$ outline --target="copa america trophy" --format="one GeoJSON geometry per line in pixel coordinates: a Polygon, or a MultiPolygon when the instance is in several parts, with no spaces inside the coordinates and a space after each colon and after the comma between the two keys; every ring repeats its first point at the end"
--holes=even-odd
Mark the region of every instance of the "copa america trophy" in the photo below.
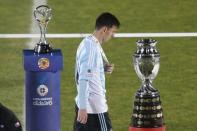
{"type": "Polygon", "coordinates": [[[138,40],[137,43],[137,51],[134,53],[133,58],[133,62],[136,73],[141,80],[142,84],[140,88],[136,93],[135,96],[133,112],[131,120],[132,121],[130,125],[129,131],[165,131],[164,121],[163,114],[160,97],[158,90],[153,87],[152,82],[155,78],[158,73],[160,64],[160,55],[156,48],[156,45],[157,41],[152,39],[144,39],[142,40],[138,40]]]}
{"type": "Polygon", "coordinates": [[[52,49],[50,45],[47,41],[45,36],[46,32],[46,28],[48,23],[52,16],[51,10],[52,12],[51,8],[50,8],[46,5],[40,5],[42,6],[38,6],[34,11],[34,16],[38,23],[40,30],[41,35],[40,37],[39,44],[38,42],[34,50],[37,53],[48,53],[52,51],[52,49]]]}

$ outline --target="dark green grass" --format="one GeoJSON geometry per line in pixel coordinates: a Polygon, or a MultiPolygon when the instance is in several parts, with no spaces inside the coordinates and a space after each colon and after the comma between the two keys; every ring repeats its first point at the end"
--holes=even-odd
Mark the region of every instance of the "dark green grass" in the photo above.
{"type": "Polygon", "coordinates": [[[12,33],[25,33],[29,32],[30,28],[29,26],[31,21],[31,17],[30,13],[32,9],[31,8],[32,1],[24,0],[1,0],[0,3],[0,32],[1,34],[12,33]]]}
{"type": "Polygon", "coordinates": [[[24,42],[23,44],[15,43],[2,43],[1,39],[0,41],[1,42],[0,47],[0,72],[0,102],[9,108],[14,111],[21,121],[22,121],[23,107],[23,94],[24,82],[22,60],[21,50],[24,48],[24,42]]]}
{"type": "MultiPolygon", "coordinates": [[[[50,22],[48,28],[48,33],[91,33],[94,28],[94,23],[97,15],[104,11],[109,11],[118,16],[121,22],[120,32],[195,32],[197,25],[196,9],[197,3],[195,0],[183,1],[184,0],[164,1],[152,0],[148,1],[130,0],[119,1],[109,0],[93,0],[89,1],[85,0],[81,1],[74,0],[70,1],[54,0],[50,0],[49,4],[53,9],[53,17],[50,22]]],[[[168,131],[196,131],[197,127],[196,123],[197,119],[196,113],[197,109],[197,101],[196,97],[197,91],[196,87],[197,71],[197,54],[197,38],[156,38],[159,42],[157,46],[161,55],[161,62],[160,70],[157,77],[153,82],[154,86],[160,91],[164,113],[165,120],[168,131]]],[[[114,130],[119,131],[127,131],[129,126],[134,94],[139,87],[141,83],[136,74],[132,65],[132,61],[131,57],[136,49],[135,42],[138,38],[115,38],[103,46],[109,60],[115,64],[115,69],[112,75],[106,75],[107,96],[110,116],[113,124],[114,130]]],[[[0,101],[17,113],[17,114],[22,121],[24,75],[22,57],[22,49],[27,48],[25,44],[28,40],[4,39],[0,39],[0,85],[0,101]]],[[[74,98],[76,94],[76,90],[74,80],[74,71],[75,53],[78,45],[81,39],[49,39],[54,48],[61,48],[64,56],[64,69],[62,73],[61,94],[61,125],[63,131],[72,131],[72,127],[74,115],[74,98]]],[[[0,33],[28,33],[31,17],[31,1],[19,0],[21,1],[7,1],[0,1],[0,16],[1,20],[0,33]]]]}
{"type": "Polygon", "coordinates": [[[69,33],[72,32],[92,32],[94,26],[94,22],[97,16],[102,12],[108,11],[113,13],[120,19],[121,25],[120,32],[195,32],[197,24],[195,21],[197,20],[196,14],[196,10],[197,2],[194,0],[185,1],[183,0],[172,0],[174,1],[168,0],[163,1],[153,0],[146,1],[132,0],[126,0],[122,1],[116,0],[85,0],[81,1],[77,0],[67,1],[58,0],[52,1],[54,0],[49,0],[49,4],[54,10],[54,15],[49,27],[51,32],[69,33]]]}

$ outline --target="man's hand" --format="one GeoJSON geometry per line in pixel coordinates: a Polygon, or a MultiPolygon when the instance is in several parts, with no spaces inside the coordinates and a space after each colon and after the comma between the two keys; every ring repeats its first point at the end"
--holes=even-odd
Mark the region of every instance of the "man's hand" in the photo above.
{"type": "Polygon", "coordinates": [[[107,74],[111,74],[112,73],[114,68],[114,64],[105,64],[104,69],[104,70],[107,74]]]}
{"type": "Polygon", "coordinates": [[[80,109],[79,108],[78,113],[77,121],[83,124],[86,124],[88,116],[87,113],[86,109],[80,109]]]}

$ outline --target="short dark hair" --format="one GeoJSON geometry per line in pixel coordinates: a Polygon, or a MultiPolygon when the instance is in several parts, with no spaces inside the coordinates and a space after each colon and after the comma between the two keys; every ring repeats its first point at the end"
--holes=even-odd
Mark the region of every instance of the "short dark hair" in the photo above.
{"type": "Polygon", "coordinates": [[[120,24],[119,20],[113,15],[112,14],[108,12],[105,12],[103,13],[98,16],[96,20],[95,29],[99,29],[103,27],[104,26],[108,27],[109,28],[114,27],[112,26],[117,26],[115,27],[119,28],[120,24]]]}

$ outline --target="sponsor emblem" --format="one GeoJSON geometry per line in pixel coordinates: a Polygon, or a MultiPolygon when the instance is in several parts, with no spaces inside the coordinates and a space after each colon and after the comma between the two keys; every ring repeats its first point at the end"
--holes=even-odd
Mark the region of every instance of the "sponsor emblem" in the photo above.
{"type": "Polygon", "coordinates": [[[89,69],[86,71],[89,73],[91,73],[91,70],[89,69]]]}
{"type": "Polygon", "coordinates": [[[49,67],[50,65],[49,59],[47,58],[40,58],[38,61],[38,66],[39,68],[44,70],[45,69],[49,67]]]}
{"type": "Polygon", "coordinates": [[[46,96],[48,93],[48,89],[46,85],[40,85],[37,89],[37,93],[41,96],[46,96]]]}
{"type": "Polygon", "coordinates": [[[91,69],[88,69],[87,72],[86,76],[87,74],[87,77],[91,77],[93,74],[91,69]]]}

